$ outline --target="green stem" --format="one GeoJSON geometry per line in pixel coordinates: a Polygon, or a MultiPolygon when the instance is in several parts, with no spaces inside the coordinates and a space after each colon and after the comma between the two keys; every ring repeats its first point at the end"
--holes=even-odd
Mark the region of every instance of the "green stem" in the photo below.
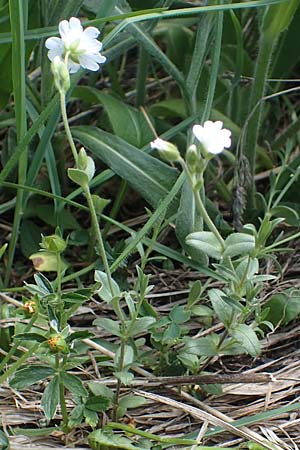
{"type": "Polygon", "coordinates": [[[18,368],[33,354],[38,347],[39,343],[35,344],[31,347],[31,348],[24,352],[22,356],[13,364],[10,367],[1,377],[0,375],[0,385],[2,385],[6,379],[13,375],[18,368]]]}
{"type": "Polygon", "coordinates": [[[59,382],[59,392],[60,402],[61,412],[63,420],[63,429],[66,433],[69,429],[68,424],[68,414],[66,405],[65,394],[65,389],[63,381],[61,377],[61,373],[63,369],[62,369],[60,361],[60,356],[58,353],[56,356],[56,364],[57,374],[59,382]]]}
{"type": "Polygon", "coordinates": [[[85,185],[83,188],[87,201],[91,217],[92,225],[95,233],[99,248],[99,250],[107,277],[109,285],[110,290],[113,297],[115,296],[115,294],[112,280],[111,273],[106,254],[103,241],[95,208],[90,191],[89,186],[85,185]]]}
{"type": "Polygon", "coordinates": [[[70,145],[75,163],[77,163],[78,156],[76,147],[73,140],[68,121],[66,107],[66,96],[64,92],[60,92],[60,102],[62,117],[68,141],[70,145]]]}
{"type": "MultiPolygon", "coordinates": [[[[56,293],[58,302],[58,307],[60,314],[60,320],[61,320],[64,310],[64,306],[62,303],[62,299],[61,292],[62,294],[61,286],[62,282],[61,271],[61,258],[59,253],[56,253],[57,267],[56,289],[56,293]]],[[[65,324],[60,323],[60,327],[63,328],[64,328],[65,324]]]]}
{"type": "Polygon", "coordinates": [[[187,166],[184,160],[181,157],[180,161],[179,161],[188,179],[194,194],[195,201],[196,205],[196,207],[203,218],[204,221],[210,230],[215,236],[218,240],[223,250],[224,250],[224,241],[221,235],[218,230],[209,216],[203,203],[199,192],[198,188],[195,188],[195,184],[187,166]]]}

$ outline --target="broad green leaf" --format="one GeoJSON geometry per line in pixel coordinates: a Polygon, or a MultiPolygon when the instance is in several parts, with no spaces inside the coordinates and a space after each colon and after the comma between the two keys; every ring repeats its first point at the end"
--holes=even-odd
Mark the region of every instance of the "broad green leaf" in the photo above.
{"type": "Polygon", "coordinates": [[[283,205],[282,205],[275,207],[271,208],[270,212],[273,216],[277,217],[284,218],[286,222],[290,225],[295,226],[299,226],[299,216],[298,212],[290,207],[283,205]]]}
{"type": "Polygon", "coordinates": [[[65,387],[73,394],[77,396],[86,397],[87,397],[88,393],[78,376],[73,375],[65,372],[64,371],[61,375],[62,380],[65,387]]]}
{"type": "Polygon", "coordinates": [[[104,384],[100,383],[96,381],[92,381],[88,383],[88,386],[91,392],[96,396],[100,396],[105,397],[111,400],[113,400],[114,396],[114,392],[104,384]]]}
{"type": "Polygon", "coordinates": [[[130,326],[130,322],[128,322],[128,327],[130,331],[128,335],[131,337],[136,336],[141,333],[146,332],[148,332],[150,327],[155,323],[156,323],[156,319],[155,317],[145,316],[146,317],[139,318],[134,321],[133,326],[130,326]]]}
{"type": "Polygon", "coordinates": [[[96,427],[99,421],[99,418],[97,412],[92,410],[88,408],[84,408],[84,411],[83,411],[86,423],[91,427],[94,428],[96,427]]]}
{"type": "MultiPolygon", "coordinates": [[[[112,301],[114,297],[112,295],[108,279],[106,273],[99,270],[95,270],[94,279],[96,282],[100,282],[101,286],[98,291],[98,295],[101,296],[99,297],[108,303],[112,301]]],[[[120,294],[120,290],[118,285],[112,278],[113,291],[114,289],[115,296],[119,296],[120,294]]]]}
{"type": "Polygon", "coordinates": [[[89,397],[84,406],[90,410],[98,412],[102,411],[106,411],[109,408],[111,401],[110,399],[106,397],[101,395],[100,395],[89,397]]]}
{"type": "Polygon", "coordinates": [[[121,383],[126,386],[130,385],[130,384],[134,378],[134,375],[130,372],[123,370],[124,371],[115,372],[114,374],[118,380],[120,380],[121,383]]]}
{"type": "Polygon", "coordinates": [[[212,334],[203,338],[192,339],[186,340],[184,348],[180,351],[184,354],[186,353],[199,356],[204,356],[209,357],[217,355],[219,351],[218,347],[220,339],[217,334],[212,334]]]}
{"type": "Polygon", "coordinates": [[[300,312],[300,290],[296,289],[290,289],[280,293],[276,294],[272,296],[265,305],[264,310],[269,312],[266,316],[266,320],[271,322],[274,326],[278,326],[280,324],[285,325],[299,316],[300,312]]]}
{"type": "Polygon", "coordinates": [[[22,253],[25,257],[29,257],[33,252],[37,252],[40,248],[39,244],[41,240],[41,235],[42,229],[31,220],[23,220],[20,229],[20,244],[22,253]]]}
{"type": "Polygon", "coordinates": [[[25,333],[21,333],[13,335],[14,339],[26,341],[36,341],[41,343],[45,341],[47,339],[45,336],[38,333],[31,332],[27,332],[25,333]]]}
{"type": "Polygon", "coordinates": [[[105,432],[100,429],[98,429],[89,434],[88,438],[88,442],[90,446],[93,450],[110,449],[115,448],[115,449],[134,450],[140,450],[138,446],[133,445],[129,439],[125,437],[115,434],[111,432],[105,432]]]}
{"type": "Polygon", "coordinates": [[[188,304],[187,302],[188,307],[190,307],[196,303],[197,303],[200,297],[200,295],[202,291],[202,287],[201,282],[200,280],[196,280],[191,286],[188,298],[188,304]]]}
{"type": "MultiPolygon", "coordinates": [[[[134,351],[132,347],[128,345],[125,345],[123,359],[123,367],[130,367],[134,360],[134,351]]],[[[120,363],[121,352],[121,348],[118,348],[117,352],[116,350],[115,360],[115,364],[117,368],[120,363]]]]}
{"type": "Polygon", "coordinates": [[[117,321],[107,318],[103,318],[101,317],[94,320],[93,325],[102,328],[112,334],[116,336],[121,336],[120,326],[117,321]]]}
{"type": "Polygon", "coordinates": [[[119,176],[127,181],[143,198],[149,202],[151,206],[157,207],[159,203],[169,192],[176,181],[179,172],[161,161],[145,153],[116,136],[112,135],[97,128],[81,126],[72,129],[73,135],[77,139],[96,156],[98,157],[119,176]]]}
{"type": "Polygon", "coordinates": [[[245,324],[238,324],[234,329],[230,331],[231,336],[233,336],[237,341],[250,355],[254,357],[258,355],[261,351],[261,347],[258,339],[256,334],[253,329],[249,326],[245,324]]]}
{"type": "Polygon", "coordinates": [[[145,118],[144,114],[126,103],[107,93],[91,87],[82,87],[80,86],[74,89],[74,96],[82,98],[93,103],[100,102],[103,106],[108,116],[115,135],[116,135],[138,148],[140,148],[152,141],[154,137],[151,129],[145,118]]]}
{"type": "Polygon", "coordinates": [[[137,408],[145,404],[146,403],[146,399],[140,396],[132,395],[126,395],[122,397],[119,402],[119,406],[127,409],[130,408],[137,408]]]}
{"type": "Polygon", "coordinates": [[[182,324],[186,322],[190,319],[190,311],[186,310],[185,306],[177,305],[171,311],[169,315],[169,316],[172,321],[173,322],[177,324],[182,324]]]}
{"type": "Polygon", "coordinates": [[[54,416],[56,412],[59,402],[59,381],[58,376],[55,376],[49,383],[46,388],[43,394],[41,401],[41,405],[43,409],[45,415],[48,420],[51,420],[54,416]]]}
{"type": "Polygon", "coordinates": [[[30,365],[32,366],[25,367],[17,371],[14,376],[10,381],[10,386],[15,389],[22,389],[26,387],[30,386],[54,374],[54,370],[50,367],[46,367],[41,365],[30,365]]]}
{"type": "Polygon", "coordinates": [[[204,231],[199,232],[194,232],[189,234],[186,238],[186,243],[198,249],[207,254],[207,255],[216,259],[220,259],[222,255],[222,247],[219,241],[216,237],[212,232],[204,231]]]}
{"type": "Polygon", "coordinates": [[[233,319],[234,315],[234,308],[225,301],[223,297],[226,295],[220,290],[218,289],[211,289],[209,292],[209,297],[215,312],[220,321],[227,327],[230,325],[233,319]]]}
{"type": "Polygon", "coordinates": [[[255,247],[255,240],[254,236],[243,233],[236,232],[227,237],[225,241],[225,250],[223,255],[226,256],[233,257],[237,256],[241,256],[252,253],[255,247]]]}

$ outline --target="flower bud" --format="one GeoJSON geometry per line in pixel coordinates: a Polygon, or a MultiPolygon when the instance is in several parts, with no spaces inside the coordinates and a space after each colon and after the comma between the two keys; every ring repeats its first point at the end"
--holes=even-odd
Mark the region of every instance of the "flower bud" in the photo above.
{"type": "Polygon", "coordinates": [[[50,347],[51,352],[56,353],[60,352],[64,353],[68,353],[69,349],[69,348],[64,338],[59,334],[53,336],[48,339],[48,343],[50,347]]]}
{"type": "Polygon", "coordinates": [[[35,301],[31,300],[27,301],[23,304],[23,309],[30,314],[34,314],[37,311],[38,307],[37,303],[35,301]]]}
{"type": "Polygon", "coordinates": [[[193,171],[195,170],[198,160],[198,154],[196,145],[193,144],[189,146],[186,153],[186,162],[190,170],[193,171]]]}
{"type": "Polygon", "coordinates": [[[42,248],[49,252],[57,253],[61,253],[65,250],[67,245],[65,240],[59,236],[55,234],[53,235],[47,236],[43,236],[41,244],[40,244],[42,248]]]}
{"type": "Polygon", "coordinates": [[[156,149],[158,150],[161,157],[166,160],[171,162],[175,162],[179,160],[180,158],[180,154],[178,150],[177,146],[169,142],[159,138],[157,138],[150,144],[152,149],[156,149]]]}
{"type": "Polygon", "coordinates": [[[61,92],[66,93],[70,87],[70,77],[69,72],[65,64],[60,58],[59,56],[56,56],[52,62],[51,65],[51,69],[54,76],[54,78],[55,84],[59,92],[61,92]]]}

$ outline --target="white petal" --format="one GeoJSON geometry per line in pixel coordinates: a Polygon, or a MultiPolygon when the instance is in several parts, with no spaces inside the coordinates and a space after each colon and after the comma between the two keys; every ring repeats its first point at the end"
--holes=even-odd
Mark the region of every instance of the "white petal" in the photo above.
{"type": "Polygon", "coordinates": [[[80,64],[76,63],[70,59],[68,59],[68,69],[70,73],[76,73],[80,68],[80,64]]]}
{"type": "Polygon", "coordinates": [[[56,48],[62,48],[63,46],[63,42],[60,38],[54,37],[50,37],[52,38],[48,38],[45,43],[46,48],[49,48],[47,49],[52,50],[56,48]]]}
{"type": "Polygon", "coordinates": [[[202,126],[200,125],[194,125],[193,128],[193,133],[197,139],[201,142],[203,136],[203,132],[204,130],[202,126]]]}
{"type": "Polygon", "coordinates": [[[80,64],[82,67],[92,71],[96,71],[99,69],[99,65],[97,63],[94,59],[92,55],[80,55],[79,58],[80,64]]]}
{"type": "Polygon", "coordinates": [[[48,59],[49,57],[50,61],[53,61],[55,57],[57,57],[61,60],[63,60],[62,55],[63,57],[63,50],[62,52],[58,49],[52,49],[54,50],[49,50],[48,53],[48,59]]]}
{"type": "Polygon", "coordinates": [[[221,121],[217,121],[215,122],[214,123],[214,128],[217,132],[217,130],[221,130],[223,126],[223,122],[221,121]]]}
{"type": "Polygon", "coordinates": [[[67,20],[64,20],[59,23],[59,32],[62,39],[65,39],[68,35],[70,31],[69,24],[67,20]]]}
{"type": "Polygon", "coordinates": [[[87,27],[83,32],[84,36],[89,39],[95,39],[99,36],[100,32],[96,27],[87,27]]]}
{"type": "Polygon", "coordinates": [[[94,61],[100,64],[104,63],[105,62],[107,58],[99,53],[97,53],[90,55],[93,57],[94,61]]]}
{"type": "Polygon", "coordinates": [[[75,17],[71,17],[69,21],[69,28],[71,32],[77,33],[79,34],[83,32],[83,29],[81,23],[79,19],[75,17]]]}

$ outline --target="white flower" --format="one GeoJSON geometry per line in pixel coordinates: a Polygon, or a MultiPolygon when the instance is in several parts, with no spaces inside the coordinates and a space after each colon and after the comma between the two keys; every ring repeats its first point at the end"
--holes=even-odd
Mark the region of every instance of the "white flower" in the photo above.
{"type": "Polygon", "coordinates": [[[231,145],[231,131],[227,129],[222,129],[223,125],[223,121],[218,121],[214,122],[210,121],[206,121],[203,126],[199,125],[194,125],[193,129],[193,133],[208,153],[217,154],[222,152],[225,148],[229,148],[231,145]]]}
{"type": "Polygon", "coordinates": [[[99,65],[105,62],[107,58],[100,54],[102,47],[102,43],[96,39],[100,33],[98,29],[94,27],[88,27],[84,31],[79,19],[71,16],[70,21],[64,20],[59,23],[59,31],[61,38],[53,37],[47,39],[45,45],[48,50],[48,57],[52,62],[57,55],[63,61],[67,51],[69,55],[67,61],[68,69],[70,73],[75,73],[82,67],[92,71],[96,71],[99,69],[99,65]]]}

